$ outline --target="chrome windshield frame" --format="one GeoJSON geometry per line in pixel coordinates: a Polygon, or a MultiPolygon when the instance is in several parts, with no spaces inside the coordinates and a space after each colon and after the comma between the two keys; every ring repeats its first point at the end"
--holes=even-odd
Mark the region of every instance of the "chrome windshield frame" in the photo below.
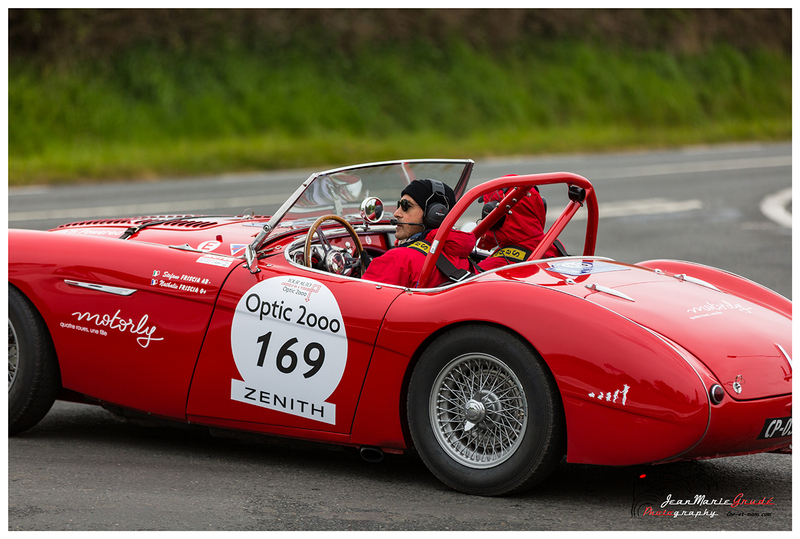
{"type": "Polygon", "coordinates": [[[270,218],[252,242],[245,250],[246,266],[254,273],[258,272],[256,260],[258,250],[281,221],[314,182],[320,177],[344,172],[370,168],[431,163],[454,164],[460,164],[464,167],[461,176],[453,189],[457,199],[465,192],[475,162],[470,159],[407,159],[376,162],[346,166],[314,173],[309,176],[281,206],[270,218]]]}

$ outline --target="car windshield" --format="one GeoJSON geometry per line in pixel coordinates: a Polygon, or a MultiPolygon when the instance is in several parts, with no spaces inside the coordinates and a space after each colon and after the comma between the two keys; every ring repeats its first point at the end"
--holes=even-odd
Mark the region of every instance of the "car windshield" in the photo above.
{"type": "Polygon", "coordinates": [[[320,216],[333,214],[351,221],[361,220],[360,209],[362,201],[369,197],[379,197],[386,207],[385,219],[390,218],[393,206],[400,197],[401,192],[412,180],[431,178],[439,180],[453,188],[457,198],[464,192],[474,163],[470,160],[410,160],[378,163],[342,168],[313,174],[272,217],[273,226],[284,228],[300,228],[306,223],[310,223],[320,216]]]}

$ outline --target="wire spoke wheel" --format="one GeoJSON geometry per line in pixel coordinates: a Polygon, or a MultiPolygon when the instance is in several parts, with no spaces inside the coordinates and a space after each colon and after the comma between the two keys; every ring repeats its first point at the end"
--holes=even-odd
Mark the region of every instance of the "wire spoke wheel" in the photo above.
{"type": "Polygon", "coordinates": [[[486,496],[503,495],[528,489],[546,478],[555,468],[566,450],[566,433],[561,400],[556,383],[543,359],[531,345],[513,332],[486,324],[462,325],[444,332],[428,345],[415,366],[409,382],[407,405],[408,426],[414,446],[427,467],[445,484],[461,492],[486,496]]]}
{"type": "Polygon", "coordinates": [[[527,424],[528,407],[523,387],[515,374],[500,360],[488,354],[468,354],[455,359],[441,371],[432,388],[429,408],[431,425],[437,440],[446,453],[459,463],[471,468],[481,469],[496,466],[510,458],[518,448],[524,436],[527,424]]]}

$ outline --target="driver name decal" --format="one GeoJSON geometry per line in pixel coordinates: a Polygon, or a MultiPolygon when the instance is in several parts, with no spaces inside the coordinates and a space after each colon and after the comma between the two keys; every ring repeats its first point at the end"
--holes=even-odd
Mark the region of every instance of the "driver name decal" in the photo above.
{"type": "Polygon", "coordinates": [[[196,262],[199,263],[221,267],[225,267],[227,268],[236,260],[225,256],[210,254],[206,254],[197,259],[196,262]]]}
{"type": "Polygon", "coordinates": [[[347,355],[347,337],[338,303],[332,293],[324,284],[312,279],[286,276],[267,279],[251,287],[238,302],[231,327],[231,348],[237,368],[243,380],[231,379],[231,399],[236,401],[333,425],[336,421],[335,405],[326,401],[337,387],[344,373],[347,355]]]}

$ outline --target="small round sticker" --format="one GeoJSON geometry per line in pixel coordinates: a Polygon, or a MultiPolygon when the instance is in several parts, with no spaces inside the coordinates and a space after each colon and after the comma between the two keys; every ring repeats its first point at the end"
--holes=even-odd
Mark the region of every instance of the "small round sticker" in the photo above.
{"type": "Polygon", "coordinates": [[[286,276],[267,279],[251,287],[238,302],[234,315],[231,331],[231,346],[236,365],[243,380],[232,380],[231,398],[237,401],[330,424],[335,424],[335,405],[326,402],[341,380],[346,365],[347,351],[346,331],[338,304],[331,291],[323,284],[313,279],[286,276]]]}

